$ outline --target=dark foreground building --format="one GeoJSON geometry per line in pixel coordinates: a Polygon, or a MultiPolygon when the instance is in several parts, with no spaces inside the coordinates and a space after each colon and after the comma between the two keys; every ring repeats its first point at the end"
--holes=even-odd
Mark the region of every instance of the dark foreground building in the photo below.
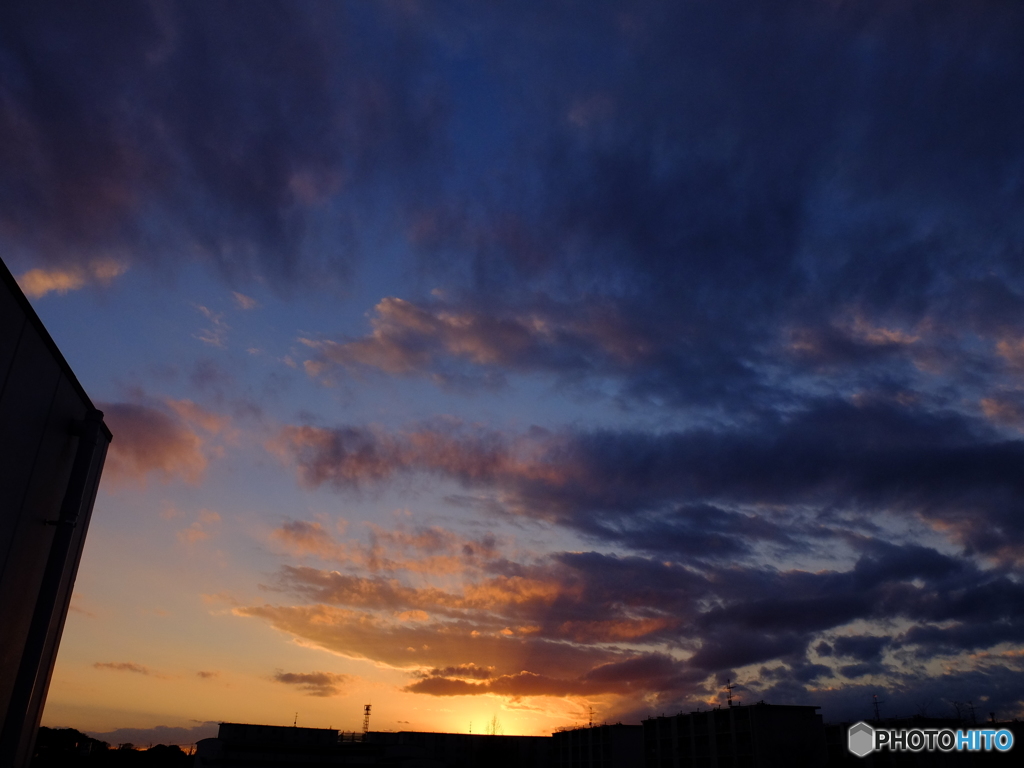
{"type": "Polygon", "coordinates": [[[287,766],[386,766],[393,768],[547,768],[551,737],[477,735],[419,732],[372,732],[365,734],[346,734],[330,729],[321,729],[222,723],[217,738],[201,740],[197,745],[195,768],[283,768],[287,766]]]}
{"type": "Polygon", "coordinates": [[[378,765],[383,750],[366,744],[361,737],[344,741],[337,730],[247,724],[220,723],[218,737],[198,741],[194,768],[282,768],[286,766],[323,765],[378,765]]]}
{"type": "Polygon", "coordinates": [[[552,734],[551,764],[553,768],[643,768],[644,727],[640,725],[624,725],[620,723],[561,730],[552,734]]]}
{"type": "Polygon", "coordinates": [[[645,768],[818,768],[827,764],[828,756],[823,723],[817,706],[774,705],[759,703],[653,718],[643,721],[645,768]]]}
{"type": "Polygon", "coordinates": [[[371,732],[366,735],[367,744],[384,746],[384,757],[388,760],[380,764],[438,768],[526,768],[530,766],[548,768],[551,737],[413,732],[371,732]],[[388,762],[399,759],[403,762],[388,762]]]}
{"type": "Polygon", "coordinates": [[[0,261],[0,768],[20,768],[29,762],[61,636],[98,485],[111,434],[7,268],[0,261]]]}

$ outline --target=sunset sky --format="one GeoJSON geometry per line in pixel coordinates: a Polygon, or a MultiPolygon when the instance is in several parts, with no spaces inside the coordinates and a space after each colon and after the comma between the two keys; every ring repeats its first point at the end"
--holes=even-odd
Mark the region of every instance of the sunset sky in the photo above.
{"type": "Polygon", "coordinates": [[[114,434],[42,722],[136,743],[192,742],[230,721],[357,729],[372,702],[371,728],[482,732],[494,716],[507,734],[538,734],[589,720],[624,721],[722,703],[727,678],[741,701],[821,705],[826,721],[869,716],[875,693],[886,715],[951,715],[954,701],[973,701],[981,718],[1024,716],[1024,52],[1024,6],[1017,0],[686,0],[682,2],[22,2],[0,4],[0,252],[114,434]]]}

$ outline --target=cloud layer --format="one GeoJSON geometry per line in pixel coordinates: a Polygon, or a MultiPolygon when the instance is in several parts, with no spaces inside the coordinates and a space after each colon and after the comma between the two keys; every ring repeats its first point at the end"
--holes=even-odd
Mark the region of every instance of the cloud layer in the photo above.
{"type": "Polygon", "coordinates": [[[798,550],[816,537],[836,535],[827,521],[842,525],[843,517],[883,515],[927,525],[966,551],[1017,562],[1023,538],[1015,501],[1022,491],[1016,469],[1024,451],[1024,442],[1002,436],[986,422],[951,412],[909,407],[888,401],[814,401],[805,409],[732,428],[700,428],[656,434],[632,431],[549,431],[538,428],[517,436],[446,424],[426,424],[394,435],[365,427],[286,427],[272,445],[294,459],[304,482],[313,486],[328,483],[342,490],[386,481],[399,474],[422,473],[454,479],[466,488],[486,491],[513,513],[556,521],[602,540],[620,541],[638,549],[725,558],[746,552],[758,541],[798,550]],[[701,535],[715,540],[720,550],[704,548],[701,535]],[[796,518],[807,513],[804,531],[796,518]]]}
{"type": "MultiPolygon", "coordinates": [[[[332,651],[417,671],[408,691],[441,696],[464,695],[618,697],[620,711],[653,699],[665,706],[717,699],[716,679],[739,678],[749,691],[797,702],[822,695],[848,708],[828,691],[873,682],[905,696],[945,679],[950,692],[963,687],[962,673],[994,683],[995,675],[1019,673],[1016,650],[1024,641],[1017,609],[1024,599],[1019,583],[1022,539],[1017,510],[1021,441],[1003,438],[987,421],[958,414],[870,400],[818,402],[797,413],[734,427],[661,432],[541,430],[513,436],[450,422],[424,424],[396,433],[373,428],[285,427],[274,446],[295,461],[306,485],[330,485],[344,493],[416,475],[455,482],[468,493],[451,501],[490,515],[571,530],[602,551],[553,553],[535,557],[464,559],[460,589],[428,585],[399,559],[379,558],[367,576],[368,558],[352,542],[343,545],[317,524],[290,522],[277,534],[300,552],[345,566],[349,573],[304,566],[282,568],[280,585],[304,602],[237,609],[332,651]]],[[[1014,712],[1022,705],[1019,695],[1006,692],[999,709],[1014,712]]]]}
{"type": "Polygon", "coordinates": [[[210,8],[189,4],[120,5],[104,10],[59,6],[45,11],[22,3],[7,4],[3,12],[0,69],[0,163],[5,169],[0,187],[0,235],[10,254],[74,267],[102,257],[172,263],[183,255],[213,263],[227,274],[287,281],[309,271],[333,278],[346,271],[358,225],[360,195],[350,194],[380,181],[388,171],[411,166],[432,142],[431,130],[440,106],[427,83],[418,82],[414,66],[419,40],[404,34],[407,56],[385,59],[371,55],[383,32],[401,34],[402,19],[323,2],[300,8],[281,3],[261,2],[243,12],[228,5],[210,8]],[[314,246],[326,236],[335,242],[326,252],[314,246]]]}

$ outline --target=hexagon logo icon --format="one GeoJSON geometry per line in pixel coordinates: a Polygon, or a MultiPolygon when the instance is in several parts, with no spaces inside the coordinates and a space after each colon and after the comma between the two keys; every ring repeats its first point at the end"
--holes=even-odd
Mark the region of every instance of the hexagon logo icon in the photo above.
{"type": "Polygon", "coordinates": [[[874,751],[874,729],[862,721],[850,727],[848,731],[848,748],[850,752],[859,757],[863,757],[874,751]]]}

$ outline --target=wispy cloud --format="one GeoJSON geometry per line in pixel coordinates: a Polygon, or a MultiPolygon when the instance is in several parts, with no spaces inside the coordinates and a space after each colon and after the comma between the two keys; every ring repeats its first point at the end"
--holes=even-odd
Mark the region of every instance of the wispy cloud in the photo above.
{"type": "Polygon", "coordinates": [[[499,383],[505,374],[513,372],[547,372],[558,376],[603,375],[617,374],[648,359],[655,350],[651,340],[635,329],[608,303],[561,305],[549,302],[527,307],[490,308],[486,310],[440,304],[420,305],[390,296],[376,305],[371,320],[373,332],[365,338],[340,341],[329,339],[299,339],[318,354],[306,362],[307,374],[320,377],[329,366],[374,368],[389,374],[419,374],[431,376],[441,383],[476,382],[481,385],[499,383]]]}
{"type": "Polygon", "coordinates": [[[191,525],[177,532],[177,538],[182,544],[191,545],[207,540],[213,535],[213,531],[220,522],[221,518],[219,514],[213,511],[204,509],[199,512],[198,517],[191,525]]]}
{"type": "Polygon", "coordinates": [[[124,671],[144,675],[150,675],[154,674],[148,667],[132,662],[97,662],[93,665],[95,669],[114,671],[124,671]]]}
{"type": "Polygon", "coordinates": [[[77,290],[91,283],[108,284],[129,269],[127,264],[111,259],[97,259],[83,266],[70,265],[65,267],[43,268],[31,269],[18,277],[19,284],[26,295],[32,298],[40,298],[52,292],[63,295],[70,291],[77,290]]]}
{"type": "Polygon", "coordinates": [[[282,546],[291,555],[310,556],[367,569],[373,572],[399,571],[435,575],[460,573],[481,566],[500,555],[500,544],[491,533],[473,539],[436,526],[396,527],[391,529],[368,523],[369,543],[350,537],[340,540],[331,534],[320,522],[289,521],[270,532],[271,540],[282,546]]]}
{"type": "Polygon", "coordinates": [[[231,418],[225,415],[212,412],[187,399],[177,400],[167,398],[164,403],[180,418],[191,425],[195,425],[212,434],[219,434],[227,430],[231,423],[231,418]]]}
{"type": "Polygon", "coordinates": [[[251,310],[260,306],[256,299],[238,292],[232,292],[232,296],[237,306],[243,310],[251,310]]]}
{"type": "Polygon", "coordinates": [[[279,671],[274,676],[275,681],[296,686],[302,691],[311,696],[320,697],[329,697],[341,694],[343,687],[353,679],[348,675],[326,672],[294,673],[279,671]]]}
{"type": "Polygon", "coordinates": [[[210,322],[210,326],[193,335],[195,338],[211,346],[219,348],[225,348],[228,334],[230,327],[224,319],[224,312],[218,313],[202,305],[195,305],[197,310],[210,322]]]}

